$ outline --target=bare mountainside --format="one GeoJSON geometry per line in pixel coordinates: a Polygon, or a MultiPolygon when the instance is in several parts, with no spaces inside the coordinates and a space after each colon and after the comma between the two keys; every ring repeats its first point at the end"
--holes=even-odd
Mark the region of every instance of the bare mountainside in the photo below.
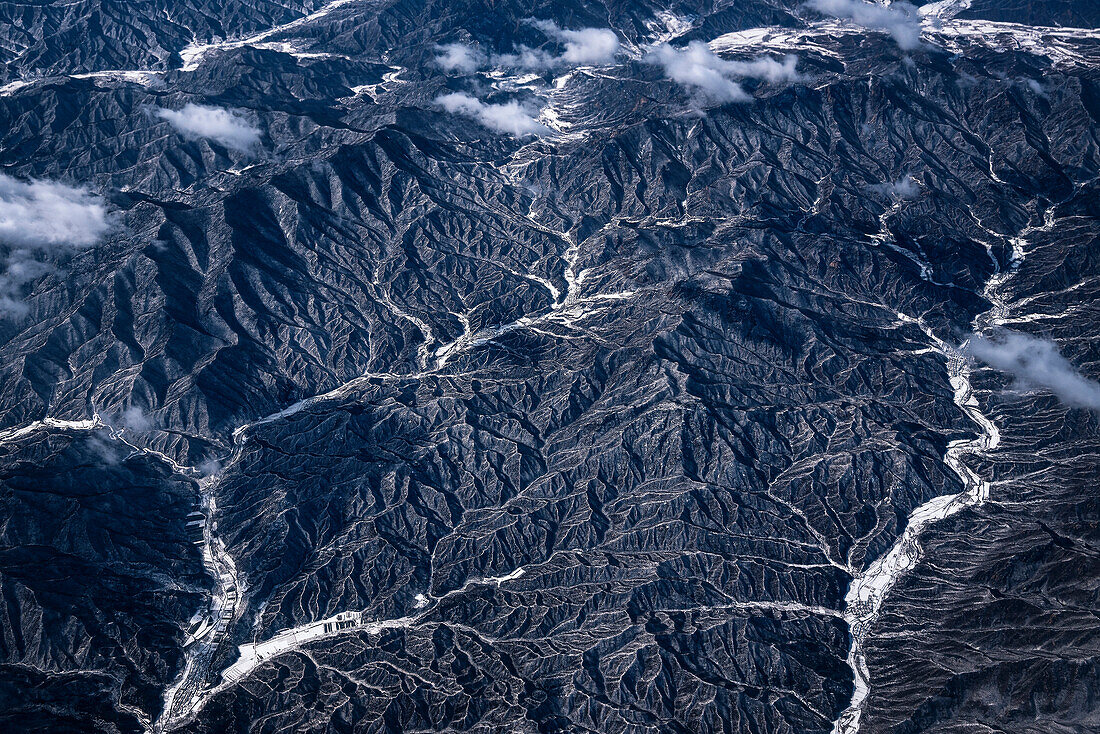
{"type": "Polygon", "coordinates": [[[878,4],[856,0],[713,2],[505,2],[123,3],[102,1],[0,7],[0,730],[18,732],[744,732],[749,733],[1088,732],[1100,729],[1100,463],[1100,225],[1100,16],[1093,2],[878,4]]]}

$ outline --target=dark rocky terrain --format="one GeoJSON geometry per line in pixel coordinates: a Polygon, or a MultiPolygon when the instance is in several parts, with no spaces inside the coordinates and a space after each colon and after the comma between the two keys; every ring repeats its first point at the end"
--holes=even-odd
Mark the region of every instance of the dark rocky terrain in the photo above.
{"type": "Polygon", "coordinates": [[[1096,293],[1100,285],[1100,17],[1093,2],[954,2],[885,8],[848,0],[652,3],[179,2],[0,5],[0,730],[18,732],[891,732],[1087,732],[1100,730],[1100,350],[1096,293]]]}

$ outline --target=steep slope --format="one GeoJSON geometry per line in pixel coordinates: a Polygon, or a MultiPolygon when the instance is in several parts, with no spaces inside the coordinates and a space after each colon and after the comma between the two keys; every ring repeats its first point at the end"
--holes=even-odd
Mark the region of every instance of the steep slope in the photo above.
{"type": "Polygon", "coordinates": [[[1021,26],[1048,22],[954,2],[862,14],[779,2],[654,4],[336,2],[325,5],[192,7],[51,6],[4,22],[9,82],[0,92],[0,165],[19,181],[64,181],[102,196],[111,225],[96,246],[31,248],[0,240],[10,307],[0,325],[0,432],[4,555],[0,703],[10,702],[7,725],[45,731],[762,731],[771,732],[962,731],[978,714],[1011,731],[1088,728],[1095,681],[1093,575],[1072,576],[1094,553],[1088,487],[1096,413],[1066,410],[1048,396],[1014,397],[1006,380],[965,361],[964,340],[1002,323],[1055,336],[1089,373],[1094,272],[1098,34],[1092,30],[1021,26]],[[657,52],[663,42],[707,44],[657,52]]]}

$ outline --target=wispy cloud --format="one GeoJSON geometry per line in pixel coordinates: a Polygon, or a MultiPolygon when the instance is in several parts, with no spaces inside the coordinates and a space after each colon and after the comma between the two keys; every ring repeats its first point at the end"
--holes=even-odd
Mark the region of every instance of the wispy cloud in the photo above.
{"type": "Polygon", "coordinates": [[[561,58],[545,50],[532,48],[521,44],[516,52],[507,54],[494,54],[490,59],[491,66],[528,71],[546,71],[558,65],[561,58]]]}
{"type": "Polygon", "coordinates": [[[221,462],[213,458],[209,458],[200,463],[197,469],[202,477],[210,477],[219,473],[223,469],[221,462]]]}
{"type": "Polygon", "coordinates": [[[0,276],[0,314],[19,317],[28,314],[29,308],[22,300],[22,292],[25,287],[45,275],[55,271],[54,267],[35,259],[34,254],[29,251],[20,249],[12,252],[5,259],[3,272],[0,276]]]}
{"type": "Polygon", "coordinates": [[[88,439],[87,446],[96,456],[101,465],[110,466],[115,466],[119,464],[123,458],[119,450],[118,446],[110,442],[99,435],[93,435],[88,439]]]}
{"type": "Polygon", "coordinates": [[[4,269],[0,276],[0,311],[17,315],[26,313],[27,307],[21,302],[22,290],[26,285],[54,270],[54,266],[44,261],[44,255],[89,247],[101,241],[114,225],[103,198],[86,189],[46,180],[22,181],[0,172],[0,242],[11,248],[3,259],[4,269]]]}
{"type": "Polygon", "coordinates": [[[460,114],[474,119],[490,129],[520,137],[531,135],[544,135],[550,133],[550,129],[535,119],[528,109],[515,101],[499,104],[486,103],[466,93],[457,92],[437,97],[435,102],[452,114],[460,114]]]}
{"type": "Polygon", "coordinates": [[[139,435],[148,433],[153,427],[153,423],[151,418],[143,409],[138,406],[133,405],[126,408],[112,420],[112,425],[116,428],[121,428],[130,433],[139,435]]]}
{"type": "Polygon", "coordinates": [[[260,130],[256,125],[239,112],[216,107],[188,103],[180,110],[158,108],[154,113],[168,122],[178,131],[189,139],[208,138],[240,152],[250,152],[258,146],[260,139],[260,130]]]}
{"type": "Polygon", "coordinates": [[[809,0],[808,6],[822,14],[844,19],[866,29],[883,31],[889,34],[902,50],[912,50],[921,45],[920,39],[921,25],[919,12],[916,7],[906,2],[895,2],[887,6],[862,0],[809,0]]]}
{"type": "Polygon", "coordinates": [[[740,78],[756,78],[772,82],[793,81],[801,78],[797,71],[797,57],[787,55],[782,61],[767,57],[749,61],[725,60],[714,54],[706,43],[694,40],[685,49],[677,49],[665,44],[653,48],[646,57],[647,62],[660,64],[668,78],[695,90],[712,102],[723,103],[750,100],[750,96],[735,79],[740,78]]]}
{"type": "Polygon", "coordinates": [[[973,336],[966,345],[967,352],[992,367],[1015,377],[1023,389],[1043,389],[1052,393],[1069,406],[1100,410],[1100,384],[1081,375],[1061,353],[1053,341],[1018,332],[1004,330],[991,337],[973,336]]]}
{"type": "Polygon", "coordinates": [[[898,199],[907,199],[912,198],[918,195],[920,191],[919,185],[910,175],[906,174],[894,181],[880,184],[876,184],[869,187],[872,191],[898,199]]]}
{"type": "Polygon", "coordinates": [[[472,74],[487,63],[487,58],[485,54],[475,47],[458,42],[436,45],[437,54],[436,63],[446,71],[450,73],[459,72],[465,74],[472,74]]]}

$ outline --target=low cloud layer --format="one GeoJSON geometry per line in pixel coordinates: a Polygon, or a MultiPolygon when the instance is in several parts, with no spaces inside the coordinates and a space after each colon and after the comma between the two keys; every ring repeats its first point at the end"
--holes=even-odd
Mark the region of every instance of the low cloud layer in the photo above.
{"type": "Polygon", "coordinates": [[[490,129],[520,137],[531,135],[545,135],[552,131],[537,120],[525,107],[514,101],[501,104],[488,104],[466,93],[457,92],[437,97],[435,102],[451,114],[460,114],[474,119],[490,129]]]}
{"type": "Polygon", "coordinates": [[[1068,360],[1063,357],[1055,342],[1026,334],[1005,330],[990,338],[978,336],[972,337],[967,344],[966,352],[992,367],[1015,377],[1023,389],[1042,389],[1052,393],[1068,406],[1100,410],[1100,384],[1081,375],[1068,360]]]}
{"type": "Polygon", "coordinates": [[[54,266],[45,261],[45,255],[90,247],[101,241],[111,229],[113,223],[104,200],[86,189],[44,180],[22,181],[0,172],[0,243],[10,248],[3,260],[3,271],[0,275],[0,313],[23,314],[27,309],[20,299],[26,285],[54,270],[54,266]]]}
{"type": "Polygon", "coordinates": [[[746,101],[751,98],[735,79],[742,78],[756,78],[772,82],[793,81],[801,78],[796,69],[797,57],[787,56],[781,61],[767,57],[748,61],[725,60],[714,54],[706,43],[694,40],[685,49],[676,49],[666,44],[654,48],[646,58],[649,62],[659,64],[669,78],[696,91],[712,102],[721,103],[746,101]]]}
{"type": "Polygon", "coordinates": [[[178,131],[189,139],[205,138],[213,140],[229,148],[242,152],[250,152],[258,146],[260,139],[260,129],[240,113],[222,108],[187,103],[181,110],[157,109],[155,114],[168,122],[178,131]]]}
{"type": "Polygon", "coordinates": [[[895,2],[887,6],[861,0],[809,0],[808,6],[820,13],[850,21],[854,24],[867,29],[883,31],[889,34],[902,50],[912,50],[921,45],[920,39],[921,25],[919,12],[916,7],[906,2],[895,2]]]}

